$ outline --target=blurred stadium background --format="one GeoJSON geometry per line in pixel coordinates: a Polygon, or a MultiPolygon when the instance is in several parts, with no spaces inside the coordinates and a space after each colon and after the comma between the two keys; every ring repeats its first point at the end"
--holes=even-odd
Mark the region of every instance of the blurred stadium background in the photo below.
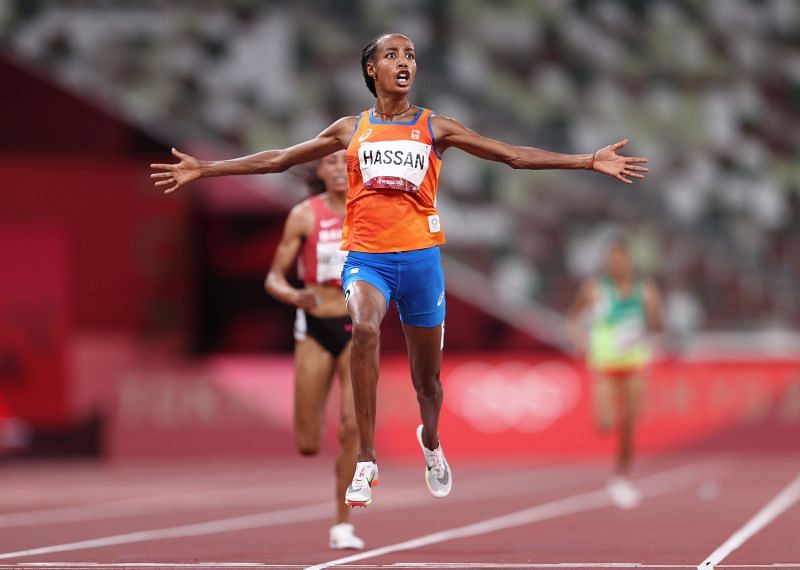
{"type": "MultiPolygon", "coordinates": [[[[632,233],[636,263],[663,286],[668,331],[653,376],[641,441],[647,451],[687,448],[711,441],[718,447],[796,450],[800,425],[800,85],[800,3],[793,0],[451,1],[395,0],[172,2],[7,0],[0,3],[0,62],[2,206],[0,210],[0,378],[3,455],[9,457],[86,455],[111,458],[291,454],[292,310],[266,297],[261,284],[289,207],[307,194],[300,180],[291,174],[208,181],[166,198],[151,187],[148,164],[168,159],[170,145],[207,158],[225,158],[290,144],[315,134],[335,119],[373,105],[358,64],[360,47],[379,30],[401,31],[414,39],[421,63],[413,100],[490,136],[565,152],[584,152],[629,136],[631,153],[650,157],[651,173],[646,183],[630,188],[588,173],[521,173],[453,151],[444,160],[440,205],[449,242],[445,250],[449,301],[443,428],[453,457],[503,452],[528,457],[600,454],[612,446],[592,433],[584,372],[567,354],[563,314],[579,282],[597,268],[599,237],[616,225],[632,233]]],[[[414,454],[415,399],[407,375],[403,340],[393,314],[384,327],[378,439],[383,454],[414,454]]]]}

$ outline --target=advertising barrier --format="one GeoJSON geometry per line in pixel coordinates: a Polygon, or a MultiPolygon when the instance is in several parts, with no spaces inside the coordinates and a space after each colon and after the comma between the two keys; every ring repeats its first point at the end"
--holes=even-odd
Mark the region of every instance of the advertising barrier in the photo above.
{"type": "MultiPolygon", "coordinates": [[[[220,357],[182,368],[127,370],[121,377],[108,449],[115,455],[259,454],[292,452],[293,365],[290,356],[220,357]]],[[[440,432],[449,456],[474,457],[503,456],[530,457],[603,455],[613,449],[613,437],[599,435],[592,424],[590,378],[583,367],[567,359],[539,358],[522,353],[446,354],[442,372],[444,395],[440,432]]],[[[636,443],[641,451],[652,452],[697,446],[728,434],[726,446],[750,449],[784,449],[800,447],[800,360],[715,359],[691,361],[664,360],[653,365],[647,381],[646,400],[636,443]]],[[[419,452],[413,430],[419,424],[417,403],[404,355],[389,355],[382,358],[378,397],[377,446],[382,457],[416,456],[419,452]]],[[[327,450],[334,449],[339,400],[336,386],[328,408],[327,450]]]]}

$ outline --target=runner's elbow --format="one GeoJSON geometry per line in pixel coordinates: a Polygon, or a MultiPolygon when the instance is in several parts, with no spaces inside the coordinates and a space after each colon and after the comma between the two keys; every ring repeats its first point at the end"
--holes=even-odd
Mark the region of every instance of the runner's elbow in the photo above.
{"type": "Polygon", "coordinates": [[[521,157],[518,153],[510,152],[503,157],[502,162],[504,163],[513,169],[524,169],[525,165],[521,157]]]}
{"type": "Polygon", "coordinates": [[[269,295],[275,298],[279,297],[278,285],[276,281],[276,275],[271,270],[267,275],[265,279],[263,284],[265,292],[269,295]]]}
{"type": "Polygon", "coordinates": [[[257,169],[258,174],[265,174],[285,172],[290,166],[287,159],[287,153],[284,151],[272,151],[264,158],[262,160],[257,169]]]}

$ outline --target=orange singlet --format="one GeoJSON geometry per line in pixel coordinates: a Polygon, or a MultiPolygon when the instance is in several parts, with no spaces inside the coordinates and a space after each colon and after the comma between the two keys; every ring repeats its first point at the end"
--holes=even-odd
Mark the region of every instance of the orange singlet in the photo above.
{"type": "Polygon", "coordinates": [[[349,190],[347,199],[342,246],[342,250],[375,253],[409,251],[445,244],[445,238],[436,208],[436,197],[441,160],[434,147],[434,139],[430,122],[433,112],[421,107],[413,119],[405,121],[382,121],[375,118],[372,110],[363,112],[358,116],[355,129],[346,151],[349,190]]]}

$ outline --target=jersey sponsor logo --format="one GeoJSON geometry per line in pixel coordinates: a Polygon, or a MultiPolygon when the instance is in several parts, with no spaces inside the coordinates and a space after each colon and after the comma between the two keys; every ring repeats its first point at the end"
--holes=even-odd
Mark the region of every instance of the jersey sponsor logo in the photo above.
{"type": "Polygon", "coordinates": [[[430,145],[421,142],[408,140],[395,140],[370,143],[366,142],[361,144],[358,150],[359,164],[365,188],[374,189],[399,190],[417,194],[428,170],[429,166],[430,145]]]}
{"type": "Polygon", "coordinates": [[[438,233],[441,229],[439,217],[438,215],[432,215],[428,217],[429,232],[433,233],[438,233]]]}
{"type": "Polygon", "coordinates": [[[411,131],[411,139],[415,140],[419,140],[420,138],[420,130],[415,129],[411,131]]]}
{"type": "Polygon", "coordinates": [[[321,220],[319,225],[323,228],[328,228],[334,225],[339,221],[338,218],[331,218],[329,219],[321,220]]]}
{"type": "Polygon", "coordinates": [[[372,133],[372,129],[366,129],[359,137],[357,141],[362,142],[368,138],[372,133]]]}
{"type": "Polygon", "coordinates": [[[445,293],[443,290],[437,301],[437,306],[441,306],[444,300],[445,294],[445,293]]]}

